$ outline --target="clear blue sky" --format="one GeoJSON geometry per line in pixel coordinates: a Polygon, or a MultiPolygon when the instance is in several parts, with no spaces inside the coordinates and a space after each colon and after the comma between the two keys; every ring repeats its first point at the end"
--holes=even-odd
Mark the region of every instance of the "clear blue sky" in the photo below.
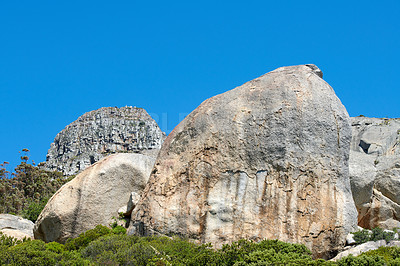
{"type": "Polygon", "coordinates": [[[400,1],[215,1],[0,1],[0,102],[0,162],[9,161],[14,167],[19,161],[19,150],[29,147],[31,158],[38,162],[44,161],[49,146],[58,132],[85,112],[106,106],[136,106],[145,108],[157,120],[164,131],[170,132],[184,115],[192,111],[205,99],[228,90],[281,66],[311,63],[318,65],[324,73],[324,78],[334,89],[351,116],[363,115],[374,117],[400,117],[399,99],[400,69],[400,1]]]}

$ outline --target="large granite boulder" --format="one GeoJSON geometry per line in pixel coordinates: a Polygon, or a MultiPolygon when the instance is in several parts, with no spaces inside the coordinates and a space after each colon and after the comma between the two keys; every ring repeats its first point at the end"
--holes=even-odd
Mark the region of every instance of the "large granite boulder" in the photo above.
{"type": "Polygon", "coordinates": [[[386,229],[391,229],[396,227],[400,227],[400,119],[356,117],[351,118],[353,135],[352,139],[349,164],[350,168],[350,176],[353,195],[358,212],[358,223],[361,227],[371,229],[375,227],[380,227],[386,229]]]}
{"type": "Polygon", "coordinates": [[[45,164],[45,168],[49,170],[54,170],[62,172],[66,175],[74,175],[80,172],[88,166],[113,153],[139,153],[151,156],[156,157],[163,141],[166,137],[155,121],[143,108],[131,107],[128,106],[119,108],[115,107],[104,107],[84,114],[75,121],[70,124],[56,136],[48,151],[45,164]]]}
{"type": "Polygon", "coordinates": [[[33,238],[33,233],[34,223],[31,221],[18,216],[13,215],[9,214],[0,214],[0,232],[1,232],[5,235],[14,237],[19,239],[28,238],[33,238]]]}
{"type": "Polygon", "coordinates": [[[140,194],[144,188],[154,164],[154,158],[139,154],[115,154],[107,157],[94,164],[79,174],[71,181],[62,186],[52,197],[47,204],[35,223],[34,234],[36,239],[41,239],[47,242],[55,241],[63,243],[69,238],[77,237],[81,233],[93,228],[99,224],[108,225],[113,221],[113,217],[118,217],[118,211],[120,207],[126,205],[132,192],[140,194]]]}
{"type": "Polygon", "coordinates": [[[140,201],[133,212],[129,233],[146,234],[174,234],[183,235],[201,242],[210,242],[216,246],[243,238],[258,240],[265,238],[306,244],[317,257],[330,257],[344,244],[347,233],[356,229],[357,214],[351,194],[348,172],[348,163],[351,129],[348,114],[333,90],[322,78],[322,72],[313,64],[279,68],[230,91],[208,99],[189,115],[172,131],[163,144],[151,176],[140,201]]]}

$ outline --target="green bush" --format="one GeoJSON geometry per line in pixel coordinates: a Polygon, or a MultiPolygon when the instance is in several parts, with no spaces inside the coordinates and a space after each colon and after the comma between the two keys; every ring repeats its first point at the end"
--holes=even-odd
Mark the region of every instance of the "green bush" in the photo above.
{"type": "Polygon", "coordinates": [[[126,228],[125,228],[121,226],[118,225],[116,226],[113,228],[112,227],[112,232],[115,234],[126,234],[127,231],[126,228]]]}
{"type": "Polygon", "coordinates": [[[385,260],[380,256],[371,256],[361,255],[357,257],[355,257],[351,255],[348,256],[343,258],[338,261],[337,260],[337,265],[342,266],[369,266],[367,265],[376,266],[382,266],[386,265],[385,260]]]}
{"type": "Polygon", "coordinates": [[[42,198],[39,202],[33,201],[31,201],[27,207],[23,210],[22,211],[22,217],[32,221],[33,222],[35,222],[44,208],[48,201],[49,197],[44,197],[46,198],[42,198]]]}
{"type": "Polygon", "coordinates": [[[0,248],[0,264],[2,265],[6,264],[15,265],[90,265],[93,264],[89,261],[84,259],[79,252],[73,251],[65,251],[64,245],[57,243],[53,242],[46,244],[40,240],[33,240],[31,241],[26,241],[10,247],[5,248],[0,248]]]}
{"type": "MultiPolygon", "coordinates": [[[[400,265],[400,247],[384,247],[364,253],[357,257],[350,256],[343,258],[337,262],[326,261],[321,259],[313,260],[311,253],[304,245],[296,244],[291,244],[276,240],[265,240],[258,242],[247,240],[241,240],[225,245],[219,249],[213,249],[210,243],[201,245],[178,237],[152,236],[147,237],[129,236],[125,234],[125,228],[117,228],[112,229],[98,224],[94,229],[86,231],[74,239],[68,240],[65,245],[54,242],[48,243],[38,240],[18,241],[0,234],[0,264],[23,265],[155,265],[183,265],[187,266],[210,265],[242,266],[247,265],[311,265],[316,266],[339,265],[400,265]]],[[[380,238],[385,235],[379,230],[375,230],[374,238],[380,238]]]]}
{"type": "Polygon", "coordinates": [[[370,240],[373,241],[383,240],[390,241],[394,239],[394,232],[386,232],[382,230],[384,229],[379,228],[375,228],[373,229],[372,230],[372,234],[370,240]]]}
{"type": "Polygon", "coordinates": [[[105,226],[101,225],[97,225],[94,229],[89,230],[81,234],[76,238],[72,239],[68,239],[64,247],[68,250],[79,250],[86,247],[91,242],[97,239],[102,236],[110,234],[112,234],[112,230],[105,226]]]}
{"type": "Polygon", "coordinates": [[[364,229],[363,230],[355,232],[352,233],[357,244],[361,244],[370,241],[370,232],[368,230],[364,229]]]}
{"type": "Polygon", "coordinates": [[[0,246],[5,247],[10,247],[19,244],[23,242],[27,241],[29,240],[25,238],[22,240],[20,240],[16,238],[10,236],[4,235],[1,231],[0,234],[0,246]]]}
{"type": "Polygon", "coordinates": [[[378,256],[382,257],[386,262],[392,262],[397,259],[400,258],[400,247],[379,247],[378,249],[369,251],[367,252],[365,252],[361,255],[370,256],[368,257],[378,256]]]}
{"type": "Polygon", "coordinates": [[[123,235],[106,235],[94,241],[81,251],[82,256],[98,264],[125,265],[129,264],[134,265],[145,265],[155,256],[155,252],[149,245],[138,243],[140,237],[123,235]]]}
{"type": "Polygon", "coordinates": [[[64,184],[72,179],[73,177],[66,178],[60,172],[44,170],[38,167],[32,162],[32,164],[27,163],[29,158],[27,154],[30,150],[24,149],[24,154],[21,158],[22,162],[15,168],[13,174],[6,170],[7,162],[0,164],[0,213],[7,213],[17,215],[22,215],[23,217],[35,222],[38,216],[44,207],[48,199],[64,184]]]}
{"type": "Polygon", "coordinates": [[[375,228],[370,231],[369,231],[365,229],[362,230],[357,232],[353,232],[354,238],[357,244],[361,244],[370,241],[386,240],[387,242],[393,240],[394,238],[394,232],[385,232],[383,229],[379,228],[375,228]]]}

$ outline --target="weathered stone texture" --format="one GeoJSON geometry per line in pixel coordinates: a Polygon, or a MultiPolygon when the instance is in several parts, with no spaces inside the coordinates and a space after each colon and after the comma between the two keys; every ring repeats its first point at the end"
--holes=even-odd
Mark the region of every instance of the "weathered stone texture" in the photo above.
{"type": "Polygon", "coordinates": [[[357,117],[351,118],[353,135],[352,139],[350,157],[350,176],[353,194],[359,215],[358,216],[358,222],[360,226],[371,229],[375,227],[379,227],[387,229],[391,229],[395,227],[400,227],[400,123],[400,119],[357,117]]]}
{"type": "Polygon", "coordinates": [[[277,69],[230,91],[208,99],[182,121],[165,140],[148,183],[138,205],[133,211],[130,233],[150,234],[155,233],[184,235],[200,242],[211,242],[216,246],[243,238],[258,240],[265,238],[306,244],[316,256],[329,257],[344,244],[347,233],[356,229],[357,214],[351,194],[348,171],[348,161],[351,136],[351,129],[348,114],[333,90],[322,78],[322,73],[315,65],[302,65],[277,69]]]}
{"type": "Polygon", "coordinates": [[[23,237],[31,238],[33,237],[33,233],[34,223],[31,221],[18,216],[13,215],[9,214],[0,214],[0,231],[9,236],[13,236],[20,239],[25,238],[23,237]]]}
{"type": "Polygon", "coordinates": [[[165,136],[156,123],[144,109],[133,107],[124,107],[120,108],[112,107],[104,107],[97,110],[86,113],[70,124],[57,135],[48,152],[45,167],[50,170],[56,170],[62,172],[66,175],[72,175],[76,174],[95,162],[112,153],[123,152],[134,152],[156,157],[165,136]]]}
{"type": "Polygon", "coordinates": [[[149,177],[155,159],[146,155],[125,153],[111,155],[90,166],[78,175],[71,181],[62,186],[52,197],[46,205],[35,224],[34,232],[35,238],[43,240],[47,242],[55,241],[63,243],[69,238],[77,237],[81,233],[93,228],[99,224],[108,225],[113,221],[112,217],[118,217],[118,209],[122,206],[126,205],[132,192],[140,195],[149,177]]]}

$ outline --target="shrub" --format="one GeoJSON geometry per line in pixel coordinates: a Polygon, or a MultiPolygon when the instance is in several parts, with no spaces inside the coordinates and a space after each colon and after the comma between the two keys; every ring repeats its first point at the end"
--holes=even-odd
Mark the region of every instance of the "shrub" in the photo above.
{"type": "Polygon", "coordinates": [[[39,240],[35,240],[31,241],[28,241],[14,246],[9,248],[4,256],[2,256],[1,261],[2,264],[23,265],[55,265],[57,261],[58,254],[48,250],[46,250],[44,241],[39,240]]]}
{"type": "Polygon", "coordinates": [[[116,226],[113,228],[112,227],[112,232],[115,234],[126,234],[127,231],[126,228],[125,228],[121,226],[118,225],[116,226]]]}
{"type": "Polygon", "coordinates": [[[33,240],[31,241],[27,241],[5,249],[0,249],[0,264],[23,265],[90,265],[91,262],[82,258],[79,252],[75,251],[66,251],[63,245],[58,243],[53,242],[46,244],[40,240],[33,240]]]}
{"type": "Polygon", "coordinates": [[[21,157],[22,162],[16,167],[13,173],[6,171],[7,162],[0,164],[0,213],[8,213],[16,215],[20,215],[35,222],[38,216],[44,207],[48,199],[64,184],[72,179],[73,177],[67,179],[60,172],[43,170],[32,163],[32,164],[27,163],[28,159],[26,155],[29,150],[25,149],[22,151],[26,154],[21,157]]]}
{"type": "Polygon", "coordinates": [[[370,241],[370,232],[368,230],[364,229],[363,230],[355,232],[353,232],[354,238],[357,244],[361,244],[370,241]]]}
{"type": "Polygon", "coordinates": [[[76,238],[72,239],[68,239],[64,247],[68,250],[79,250],[86,247],[90,242],[95,240],[102,236],[110,234],[112,234],[112,230],[105,226],[101,225],[97,225],[94,229],[89,230],[81,234],[76,238]]]}
{"type": "Polygon", "coordinates": [[[370,240],[373,241],[383,240],[390,241],[394,239],[394,232],[386,232],[382,230],[384,229],[379,228],[375,228],[373,229],[372,230],[372,234],[370,240]]]}
{"type": "Polygon", "coordinates": [[[86,248],[81,251],[83,257],[99,264],[126,265],[128,264],[133,265],[146,265],[155,256],[155,252],[147,243],[138,243],[140,237],[123,235],[106,235],[90,243],[86,248]]]}
{"type": "Polygon", "coordinates": [[[337,260],[337,265],[342,266],[365,266],[369,265],[378,266],[382,266],[386,265],[385,260],[380,256],[371,256],[361,255],[357,257],[355,257],[351,255],[348,256],[343,258],[338,261],[337,260]]]}
{"type": "Polygon", "coordinates": [[[6,247],[10,247],[21,243],[27,241],[29,240],[25,238],[22,240],[20,240],[16,238],[10,236],[4,235],[1,231],[0,234],[0,246],[6,247]]]}
{"type": "Polygon", "coordinates": [[[400,258],[400,247],[386,247],[384,246],[382,247],[377,248],[379,249],[368,251],[369,252],[365,252],[361,255],[370,256],[368,257],[378,256],[382,257],[386,262],[392,262],[396,259],[400,258]]]}
{"type": "Polygon", "coordinates": [[[386,240],[387,242],[393,240],[394,238],[394,232],[385,232],[383,229],[379,228],[375,228],[371,230],[371,232],[365,229],[353,233],[354,237],[354,239],[358,245],[359,244],[364,243],[370,241],[386,240]]]}
{"type": "Polygon", "coordinates": [[[29,204],[22,212],[22,217],[32,221],[33,222],[35,222],[44,208],[48,201],[49,197],[45,197],[40,200],[40,202],[32,201],[29,204]]]}

